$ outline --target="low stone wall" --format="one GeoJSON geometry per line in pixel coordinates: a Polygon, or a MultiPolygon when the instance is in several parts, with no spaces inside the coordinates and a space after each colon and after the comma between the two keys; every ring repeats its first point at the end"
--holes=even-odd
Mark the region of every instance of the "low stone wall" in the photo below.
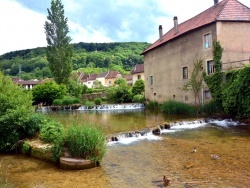
{"type": "Polygon", "coordinates": [[[94,100],[96,98],[101,98],[106,97],[106,93],[105,92],[101,92],[99,93],[85,94],[82,95],[82,100],[94,100]]]}

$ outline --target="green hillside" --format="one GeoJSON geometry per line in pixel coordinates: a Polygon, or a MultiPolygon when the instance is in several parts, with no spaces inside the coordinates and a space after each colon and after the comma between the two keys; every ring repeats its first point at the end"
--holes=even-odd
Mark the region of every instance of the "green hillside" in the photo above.
{"type": "MultiPolygon", "coordinates": [[[[134,65],[143,63],[143,57],[139,54],[143,51],[151,44],[143,42],[125,42],[103,43],[85,43],[81,42],[79,43],[73,44],[74,49],[74,53],[72,61],[73,69],[74,71],[79,70],[83,71],[85,74],[90,73],[97,73],[109,70],[117,70],[124,74],[128,73],[134,65]]],[[[21,78],[25,80],[34,79],[34,78],[41,79],[51,77],[51,73],[46,58],[46,47],[39,47],[39,48],[16,51],[11,52],[4,54],[0,57],[0,68],[4,73],[6,75],[13,77],[18,77],[19,73],[19,70],[21,70],[21,78]]]]}

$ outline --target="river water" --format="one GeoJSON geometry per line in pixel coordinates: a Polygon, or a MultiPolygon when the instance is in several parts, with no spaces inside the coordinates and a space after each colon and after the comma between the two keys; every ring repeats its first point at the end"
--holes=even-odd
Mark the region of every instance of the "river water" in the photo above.
{"type": "Polygon", "coordinates": [[[83,187],[118,188],[147,188],[162,187],[163,183],[162,178],[164,174],[170,181],[170,187],[250,187],[250,126],[229,120],[213,120],[209,122],[204,122],[202,117],[192,117],[168,116],[158,112],[154,112],[146,110],[118,110],[114,111],[91,111],[93,112],[79,111],[63,112],[50,115],[66,125],[73,120],[77,122],[86,121],[98,123],[100,127],[107,135],[116,133],[119,136],[121,132],[125,132],[145,129],[155,127],[165,122],[172,122],[171,129],[162,129],[160,135],[154,136],[149,131],[148,135],[126,138],[119,137],[119,142],[109,142],[107,148],[107,153],[102,162],[100,167],[85,170],[73,171],[62,170],[56,165],[19,155],[0,155],[0,173],[2,180],[12,183],[13,187],[28,188],[60,188],[64,187],[79,188],[83,187]],[[196,152],[193,152],[193,148],[196,148],[196,152]]]}

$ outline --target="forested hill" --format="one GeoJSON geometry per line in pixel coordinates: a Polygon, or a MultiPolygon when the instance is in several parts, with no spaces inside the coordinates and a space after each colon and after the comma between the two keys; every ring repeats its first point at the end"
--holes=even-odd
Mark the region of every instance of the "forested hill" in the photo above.
{"type": "MultiPolygon", "coordinates": [[[[124,74],[130,71],[134,65],[143,63],[143,58],[140,54],[151,44],[143,42],[125,42],[103,43],[85,43],[81,42],[73,44],[74,49],[74,53],[72,61],[73,70],[80,70],[85,72],[83,73],[96,73],[108,70],[117,70],[124,74]]],[[[48,67],[48,63],[46,59],[46,47],[38,47],[40,48],[22,50],[18,51],[9,52],[0,56],[0,68],[4,73],[5,75],[9,75],[13,77],[17,77],[19,73],[19,70],[21,70],[21,77],[26,80],[35,78],[42,79],[47,77],[51,77],[51,73],[48,67]]]]}

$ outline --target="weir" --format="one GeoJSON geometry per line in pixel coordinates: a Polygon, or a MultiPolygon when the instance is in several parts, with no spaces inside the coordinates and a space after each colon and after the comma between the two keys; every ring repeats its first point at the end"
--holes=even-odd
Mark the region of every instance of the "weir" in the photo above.
{"type": "Polygon", "coordinates": [[[243,125],[237,121],[233,121],[232,119],[225,119],[221,120],[215,119],[198,119],[200,120],[188,121],[172,122],[168,123],[164,123],[154,128],[138,131],[134,131],[112,135],[107,138],[108,144],[110,146],[116,144],[123,144],[127,145],[132,143],[133,142],[143,140],[162,140],[163,138],[161,135],[172,133],[185,130],[194,129],[207,126],[215,126],[227,128],[231,126],[243,125]]]}
{"type": "Polygon", "coordinates": [[[124,110],[128,109],[129,110],[134,109],[138,109],[145,108],[145,105],[141,103],[130,103],[126,104],[107,104],[99,105],[95,105],[93,106],[95,107],[91,108],[85,105],[79,107],[78,110],[124,110]]]}

